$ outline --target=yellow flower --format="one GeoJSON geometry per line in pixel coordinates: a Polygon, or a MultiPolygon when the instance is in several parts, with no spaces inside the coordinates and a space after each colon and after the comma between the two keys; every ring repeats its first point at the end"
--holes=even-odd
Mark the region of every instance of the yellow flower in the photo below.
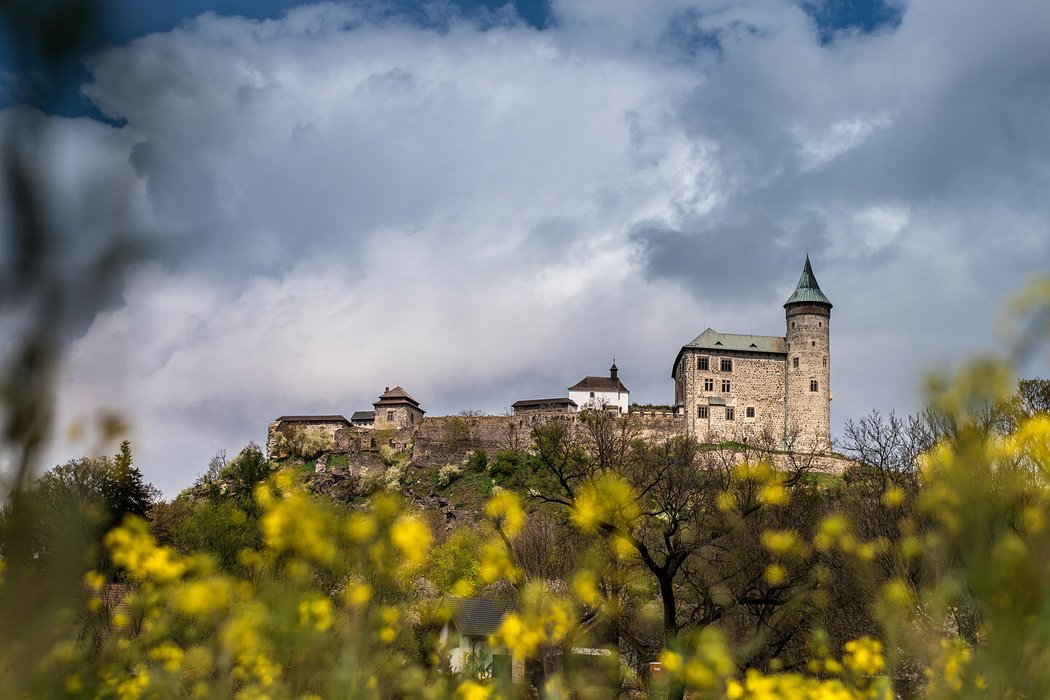
{"type": "Polygon", "coordinates": [[[456,692],[460,700],[487,700],[491,694],[491,687],[471,680],[468,680],[459,685],[456,692]]]}
{"type": "Polygon", "coordinates": [[[370,600],[372,596],[372,588],[367,583],[355,582],[351,582],[346,591],[345,596],[346,602],[351,605],[357,607],[366,605],[370,600]]]}
{"type": "Polygon", "coordinates": [[[571,515],[573,521],[582,532],[595,533],[601,525],[608,524],[629,530],[639,514],[636,496],[630,485],[621,478],[613,475],[604,475],[584,486],[577,492],[571,515]]]}
{"type": "Polygon", "coordinates": [[[485,513],[494,523],[496,527],[501,528],[508,537],[513,537],[522,527],[524,520],[524,512],[517,496],[509,490],[497,488],[485,506],[485,513]]]}
{"type": "Polygon", "coordinates": [[[761,533],[761,543],[766,550],[777,556],[783,556],[792,553],[796,553],[800,548],[800,542],[797,533],[791,530],[768,530],[761,533]]]}
{"type": "Polygon", "coordinates": [[[844,647],[846,653],[843,658],[844,665],[854,673],[870,676],[876,675],[885,668],[885,660],[882,654],[882,642],[866,637],[847,642],[844,647]]]}
{"type": "Polygon", "coordinates": [[[773,563],[766,567],[764,574],[764,579],[772,586],[778,586],[784,583],[787,578],[787,572],[785,568],[779,564],[773,563]]]}
{"type": "Polygon", "coordinates": [[[151,661],[160,662],[165,670],[172,672],[178,671],[181,667],[185,655],[182,649],[175,645],[169,642],[165,642],[149,651],[148,655],[151,661]]]}
{"type": "Polygon", "coordinates": [[[425,560],[433,539],[429,530],[420,517],[412,515],[405,515],[398,519],[391,528],[391,541],[410,563],[416,565],[421,564],[425,560]]]}
{"type": "Polygon", "coordinates": [[[207,578],[188,582],[178,587],[174,592],[174,601],[176,609],[180,612],[191,617],[207,615],[224,610],[229,607],[233,594],[233,586],[229,580],[219,576],[212,576],[207,578]]]}
{"type": "Polygon", "coordinates": [[[597,575],[591,570],[585,569],[578,572],[574,578],[572,584],[573,590],[579,600],[586,605],[590,606],[594,606],[601,602],[602,597],[597,585],[598,581],[597,575]]]}
{"type": "Polygon", "coordinates": [[[319,597],[312,597],[300,602],[298,608],[300,625],[304,627],[311,627],[319,632],[324,632],[332,626],[332,605],[330,599],[319,597]]]}
{"type": "Polygon", "coordinates": [[[903,489],[895,485],[891,485],[884,493],[881,500],[884,506],[888,508],[897,508],[903,505],[907,495],[903,489]]]}
{"type": "Polygon", "coordinates": [[[776,483],[769,483],[760,490],[758,496],[758,502],[764,505],[775,506],[786,506],[790,501],[790,495],[783,485],[776,483]]]}

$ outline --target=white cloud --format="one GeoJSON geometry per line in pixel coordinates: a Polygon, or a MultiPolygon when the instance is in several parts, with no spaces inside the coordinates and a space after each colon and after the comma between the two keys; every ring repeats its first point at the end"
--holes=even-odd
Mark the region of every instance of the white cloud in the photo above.
{"type": "Polygon", "coordinates": [[[668,368],[679,346],[708,325],[729,331],[783,332],[780,304],[795,282],[807,246],[836,311],[835,420],[876,405],[915,406],[914,377],[946,347],[957,357],[987,343],[988,319],[1017,276],[1045,261],[1049,146],[1044,126],[1050,98],[1033,90],[1050,55],[1038,30],[1050,9],[1022,3],[964,10],[947,1],[910,6],[897,30],[841,36],[823,47],[810,18],[792,2],[657,3],[555,2],[556,26],[542,32],[514,22],[483,26],[462,18],[432,30],[344,5],[305,6],[274,22],[205,16],[187,26],[99,54],[87,95],[127,124],[107,141],[85,132],[83,138],[135,169],[147,220],[188,243],[176,264],[142,271],[126,288],[122,306],[103,313],[73,348],[65,382],[65,417],[108,402],[125,407],[135,419],[143,469],[170,494],[188,483],[216,449],[263,439],[266,423],[279,413],[363,409],[385,385],[402,383],[436,413],[470,407],[499,411],[526,392],[545,395],[606,366],[613,353],[639,401],[671,401],[668,368]],[[987,232],[1005,221],[1022,255],[990,244],[987,232]]]}

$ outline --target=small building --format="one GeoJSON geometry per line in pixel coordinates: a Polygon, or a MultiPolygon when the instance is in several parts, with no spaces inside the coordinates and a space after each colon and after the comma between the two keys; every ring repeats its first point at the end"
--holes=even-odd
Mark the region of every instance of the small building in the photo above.
{"type": "Polygon", "coordinates": [[[569,387],[569,398],[577,404],[581,410],[586,408],[595,409],[609,409],[626,414],[629,409],[629,391],[618,378],[618,369],[614,361],[610,369],[609,377],[588,376],[573,386],[569,387]]]}
{"type": "Polygon", "coordinates": [[[378,430],[383,429],[401,429],[412,428],[422,422],[425,412],[416,400],[412,397],[400,386],[396,386],[392,389],[387,386],[384,392],[374,404],[373,427],[378,430]]]}
{"type": "Polygon", "coordinates": [[[519,415],[531,413],[570,413],[578,411],[578,406],[576,402],[569,398],[557,398],[520,400],[511,405],[514,415],[519,415]]]}
{"type": "Polygon", "coordinates": [[[354,427],[371,428],[374,426],[375,411],[357,411],[352,414],[350,421],[354,427]]]}
{"type": "Polygon", "coordinates": [[[448,613],[448,619],[440,631],[439,642],[450,651],[449,661],[451,670],[455,673],[469,671],[474,673],[487,671],[491,676],[506,678],[516,676],[513,680],[521,680],[521,669],[514,672],[511,652],[499,643],[498,632],[504,618],[513,608],[512,603],[490,600],[466,598],[451,598],[443,601],[448,613]]]}

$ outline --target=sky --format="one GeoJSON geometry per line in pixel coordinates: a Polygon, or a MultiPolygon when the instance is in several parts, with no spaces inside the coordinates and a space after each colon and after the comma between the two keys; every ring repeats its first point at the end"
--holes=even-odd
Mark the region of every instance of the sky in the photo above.
{"type": "MultiPolygon", "coordinates": [[[[112,15],[86,50],[72,85],[38,118],[51,138],[39,161],[57,225],[82,247],[116,229],[141,235],[163,252],[135,266],[105,306],[74,324],[60,383],[60,427],[113,408],[128,416],[138,467],[169,497],[188,486],[220,448],[234,454],[282,414],[366,411],[385,386],[402,385],[434,416],[470,409],[500,414],[518,399],[559,396],[586,374],[604,374],[614,357],[634,402],[672,402],[671,365],[680,347],[705,329],[782,336],[784,307],[809,254],[822,289],[835,305],[831,322],[832,431],[874,409],[910,412],[921,407],[923,377],[981,352],[1000,350],[1004,304],[1050,262],[1050,41],[1050,4],[1016,0],[991,4],[938,0],[851,3],[840,0],[560,0],[515,3],[295,3],[237,0],[155,3],[111,0],[112,15]]],[[[84,445],[61,439],[48,454],[52,464],[84,452],[84,445]]],[[[16,76],[4,70],[9,113],[16,76]]]]}

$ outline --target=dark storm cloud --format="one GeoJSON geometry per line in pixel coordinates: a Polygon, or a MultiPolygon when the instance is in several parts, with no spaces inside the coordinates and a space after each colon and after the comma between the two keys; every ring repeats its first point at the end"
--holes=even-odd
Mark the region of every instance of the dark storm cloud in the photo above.
{"type": "Polygon", "coordinates": [[[631,238],[640,246],[639,253],[644,274],[650,279],[663,278],[675,280],[702,299],[716,303],[729,302],[736,305],[769,302],[783,285],[786,278],[797,274],[796,267],[801,270],[800,252],[823,249],[824,238],[819,228],[820,222],[812,222],[812,227],[792,232],[781,230],[770,220],[755,219],[740,225],[725,224],[706,227],[703,221],[694,222],[695,228],[684,230],[672,229],[655,224],[639,224],[631,234],[631,238]]]}
{"type": "MultiPolygon", "coordinates": [[[[966,9],[946,0],[907,6],[875,32],[841,31],[829,38],[809,7],[786,1],[555,0],[550,28],[445,15],[438,30],[396,17],[376,17],[352,4],[308,6],[266,23],[211,15],[97,55],[87,93],[121,128],[79,122],[67,125],[87,149],[74,159],[85,169],[100,157],[140,193],[132,212],[161,236],[188,242],[177,265],[145,270],[124,289],[124,305],[101,314],[74,347],[64,392],[64,418],[106,402],[128,408],[138,427],[143,468],[169,493],[185,485],[219,446],[235,451],[249,439],[262,440],[269,419],[288,412],[348,412],[369,406],[383,386],[401,383],[434,415],[469,408],[500,412],[515,400],[560,391],[583,375],[603,372],[614,354],[636,399],[664,403],[673,399],[666,372],[679,347],[704,329],[783,333],[783,305],[808,251],[834,307],[834,426],[873,407],[913,409],[923,369],[993,345],[989,329],[1005,295],[1048,260],[1050,175],[1048,6],[1021,1],[966,9]],[[891,359],[892,371],[872,372],[872,354],[891,359]]],[[[112,202],[100,208],[96,222],[113,215],[112,202]]]]}

